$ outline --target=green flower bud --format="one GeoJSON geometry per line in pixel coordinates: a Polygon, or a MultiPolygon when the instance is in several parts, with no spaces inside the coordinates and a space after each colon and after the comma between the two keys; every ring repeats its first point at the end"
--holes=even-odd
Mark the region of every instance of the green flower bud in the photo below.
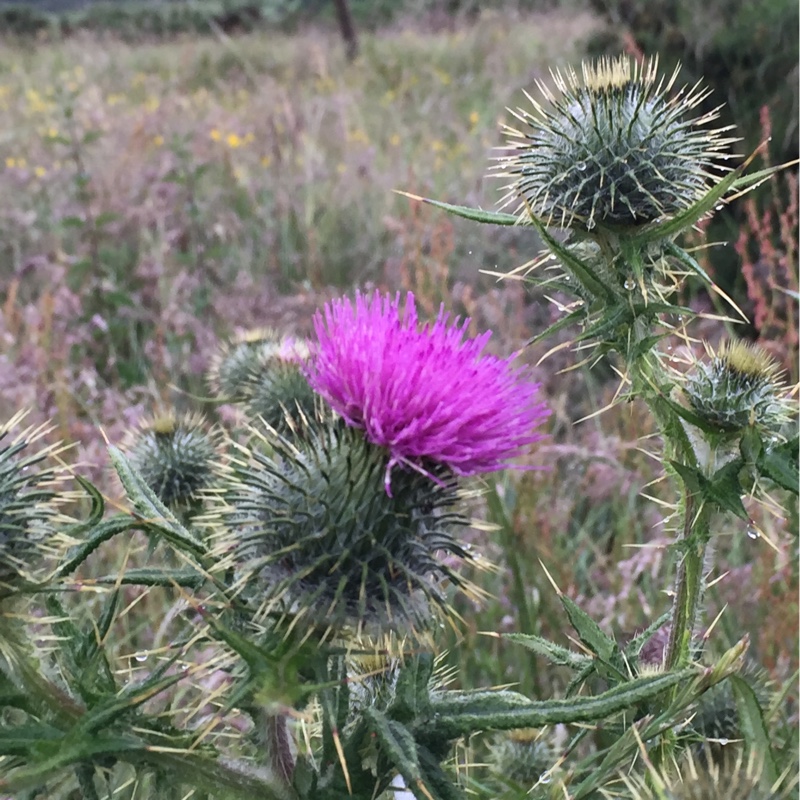
{"type": "Polygon", "coordinates": [[[309,384],[300,363],[276,358],[251,384],[249,396],[245,404],[247,418],[253,423],[262,422],[282,435],[295,435],[303,430],[302,417],[313,419],[316,413],[316,404],[321,401],[309,384]]]}
{"type": "MultiPolygon", "coordinates": [[[[698,746],[702,748],[706,762],[711,760],[719,762],[728,757],[734,742],[741,742],[744,737],[735,697],[729,681],[724,681],[707,690],[697,701],[690,727],[701,739],[698,746]]],[[[772,698],[773,692],[768,675],[764,669],[755,669],[751,667],[742,674],[753,690],[761,708],[766,710],[772,698]]]]}
{"type": "Polygon", "coordinates": [[[452,534],[465,520],[451,509],[457,497],[454,477],[444,468],[431,464],[429,474],[393,468],[390,497],[384,485],[390,456],[384,449],[370,444],[360,431],[330,419],[317,422],[293,443],[273,435],[267,441],[271,457],[257,448],[244,451],[244,458],[232,466],[223,506],[217,510],[222,527],[220,569],[234,567],[242,596],[253,605],[255,623],[279,613],[302,617],[334,634],[347,629],[377,637],[391,629],[401,636],[429,628],[435,607],[445,608],[444,584],[448,581],[465,588],[467,584],[441,555],[469,556],[452,534]]]}
{"type": "Polygon", "coordinates": [[[519,109],[512,112],[523,125],[522,131],[506,126],[510,154],[499,159],[500,175],[512,178],[502,204],[513,206],[523,222],[531,212],[549,223],[591,232],[594,228],[617,232],[652,223],[681,213],[700,199],[719,178],[714,174],[731,140],[721,136],[725,129],[710,130],[703,127],[717,116],[713,113],[686,119],[709,92],[698,85],[673,92],[678,70],[667,80],[658,76],[655,58],[639,65],[624,57],[583,64],[582,81],[573,70],[554,74],[556,94],[541,83],[537,85],[546,102],[544,106],[529,96],[534,111],[519,109]]]}
{"type": "Polygon", "coordinates": [[[260,328],[244,332],[222,346],[212,360],[208,373],[208,380],[213,392],[220,398],[230,402],[244,402],[251,398],[265,374],[271,371],[276,365],[301,364],[308,356],[308,347],[305,342],[289,337],[283,338],[276,332],[267,328],[260,328]]]}
{"type": "Polygon", "coordinates": [[[525,789],[546,787],[540,792],[535,792],[532,796],[537,797],[546,795],[548,786],[553,782],[552,770],[558,759],[557,752],[545,732],[531,728],[522,728],[496,736],[490,746],[489,763],[491,772],[507,785],[509,781],[525,789]]]}
{"type": "Polygon", "coordinates": [[[67,543],[58,533],[58,501],[64,498],[56,493],[60,476],[55,467],[41,467],[43,461],[64,449],[56,445],[37,446],[38,442],[53,429],[45,425],[23,429],[11,439],[11,431],[18,426],[28,412],[19,412],[0,428],[0,598],[12,594],[17,584],[40,579],[40,569],[48,559],[60,555],[67,543]]]}
{"type": "Polygon", "coordinates": [[[199,505],[201,492],[211,487],[215,480],[220,458],[220,433],[207,425],[201,414],[177,414],[171,410],[142,420],[137,431],[130,432],[123,447],[131,463],[140,473],[146,483],[166,506],[174,511],[182,512],[192,510],[199,505]]]}
{"type": "Polygon", "coordinates": [[[782,373],[777,364],[758,346],[740,341],[722,343],[716,353],[709,349],[710,362],[696,361],[684,378],[683,391],[692,410],[707,423],[722,433],[737,434],[752,426],[766,436],[781,437],[787,424],[793,417],[794,409],[782,380],[782,373]]]}
{"type": "Polygon", "coordinates": [[[747,757],[743,748],[731,748],[730,756],[720,761],[703,754],[698,757],[689,751],[680,766],[680,770],[651,768],[648,776],[621,776],[629,791],[628,796],[635,800],[779,800],[797,796],[797,776],[789,771],[785,772],[779,781],[771,786],[762,779],[763,765],[755,748],[747,757]]]}

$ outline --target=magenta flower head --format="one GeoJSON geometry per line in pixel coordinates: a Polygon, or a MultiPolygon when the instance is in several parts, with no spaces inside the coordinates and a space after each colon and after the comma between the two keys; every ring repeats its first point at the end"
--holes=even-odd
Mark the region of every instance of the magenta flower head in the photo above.
{"type": "Polygon", "coordinates": [[[433,324],[419,325],[413,293],[408,293],[402,315],[399,297],[357,294],[354,303],[347,299],[332,300],[314,319],[318,340],[309,363],[309,383],[350,426],[363,429],[369,442],[387,448],[390,458],[385,479],[388,492],[391,468],[401,464],[426,473],[425,462],[445,465],[458,475],[465,476],[502,469],[543,436],[536,429],[549,414],[527,369],[483,352],[491,333],[468,339],[469,319],[448,324],[449,316],[442,308],[433,324]]]}

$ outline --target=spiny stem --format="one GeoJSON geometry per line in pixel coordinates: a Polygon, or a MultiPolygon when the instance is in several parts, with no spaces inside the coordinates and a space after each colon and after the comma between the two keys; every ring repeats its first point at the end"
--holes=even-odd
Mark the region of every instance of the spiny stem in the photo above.
{"type": "Polygon", "coordinates": [[[280,712],[262,711],[262,718],[263,729],[269,765],[273,772],[287,785],[291,785],[295,764],[291,749],[291,745],[286,723],[286,715],[280,712]]]}
{"type": "Polygon", "coordinates": [[[685,551],[678,572],[673,610],[673,617],[666,657],[666,669],[685,667],[690,661],[692,636],[695,628],[703,587],[703,577],[705,554],[708,538],[708,527],[707,512],[702,509],[696,510],[693,496],[687,492],[684,504],[684,522],[682,536],[682,541],[685,545],[685,551]]]}
{"type": "MultiPolygon", "coordinates": [[[[666,657],[666,667],[670,669],[684,667],[690,662],[691,646],[702,594],[704,564],[708,535],[708,510],[697,507],[695,498],[685,486],[683,492],[683,519],[680,542],[684,553],[678,569],[671,627],[666,657]]],[[[664,441],[664,457],[691,466],[697,466],[697,458],[678,416],[671,406],[663,400],[662,388],[668,384],[663,368],[657,359],[645,356],[635,360],[631,367],[635,390],[647,403],[656,421],[664,441]]]]}

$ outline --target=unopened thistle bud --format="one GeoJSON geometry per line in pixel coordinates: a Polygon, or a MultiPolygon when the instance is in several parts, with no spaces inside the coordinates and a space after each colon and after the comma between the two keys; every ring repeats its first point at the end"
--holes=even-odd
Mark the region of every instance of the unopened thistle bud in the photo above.
{"type": "Polygon", "coordinates": [[[255,623],[282,613],[303,618],[332,633],[350,630],[377,636],[391,629],[401,636],[428,628],[436,606],[445,607],[444,583],[467,585],[443,556],[469,557],[453,536],[453,530],[466,522],[451,509],[457,497],[453,477],[446,468],[431,464],[425,474],[411,469],[395,469],[390,497],[383,486],[389,459],[387,451],[368,442],[361,432],[328,418],[293,444],[279,437],[269,436],[270,458],[258,448],[246,451],[240,463],[234,465],[222,506],[217,514],[221,536],[221,569],[234,568],[242,597],[253,605],[255,623]]]}
{"type": "Polygon", "coordinates": [[[541,104],[529,96],[533,109],[512,112],[523,125],[521,130],[506,127],[511,154],[500,158],[499,173],[512,179],[502,204],[513,206],[523,222],[531,212],[547,223],[587,231],[596,229],[619,232],[677,215],[695,204],[719,178],[714,174],[731,139],[721,137],[724,130],[703,127],[717,116],[714,112],[691,118],[691,114],[710,92],[697,86],[673,91],[678,70],[667,80],[657,75],[657,59],[649,60],[638,66],[625,56],[583,64],[582,79],[571,69],[554,75],[555,93],[539,82],[538,87],[546,102],[541,104]]]}
{"type": "Polygon", "coordinates": [[[302,363],[308,356],[308,348],[304,341],[288,337],[283,337],[274,330],[267,328],[258,328],[238,334],[230,341],[223,344],[213,358],[208,371],[208,381],[213,392],[220,398],[230,402],[244,402],[251,396],[254,388],[259,382],[263,374],[277,363],[302,363]]]}
{"type": "Polygon", "coordinates": [[[710,758],[704,753],[697,757],[689,750],[678,771],[666,766],[663,770],[650,767],[648,776],[623,775],[621,779],[628,789],[626,795],[634,800],[780,800],[797,797],[797,778],[787,769],[773,785],[763,779],[763,762],[757,748],[752,748],[746,756],[744,748],[736,748],[729,758],[720,761],[710,758]]]}
{"type": "Polygon", "coordinates": [[[685,375],[683,391],[692,410],[708,424],[722,433],[736,434],[752,426],[765,436],[781,437],[794,412],[778,365],[758,346],[740,341],[722,343],[716,352],[709,349],[709,360],[696,362],[685,375]]]}
{"type": "Polygon", "coordinates": [[[262,421],[284,435],[292,433],[291,419],[314,416],[316,395],[309,385],[304,373],[304,365],[309,356],[309,348],[305,341],[291,337],[282,337],[271,329],[262,328],[243,333],[222,347],[212,361],[208,377],[212,390],[221,399],[246,405],[246,415],[250,422],[262,421]]]}
{"type": "Polygon", "coordinates": [[[18,581],[36,580],[45,561],[63,552],[63,545],[59,545],[58,525],[58,499],[57,486],[59,479],[56,468],[43,466],[47,458],[61,451],[57,445],[40,446],[36,444],[52,430],[48,426],[29,427],[12,436],[12,432],[24,418],[27,412],[19,412],[4,425],[0,425],[0,598],[13,592],[18,581]]]}
{"type": "MultiPolygon", "coordinates": [[[[719,756],[727,752],[723,749],[733,741],[743,739],[744,735],[733,690],[728,681],[724,681],[708,689],[698,700],[691,723],[691,729],[700,736],[708,758],[719,760],[719,756]]],[[[764,669],[748,667],[742,675],[746,679],[762,709],[767,708],[774,694],[768,674],[764,669]]]]}
{"type": "Polygon", "coordinates": [[[524,728],[497,735],[490,746],[489,764],[492,773],[505,783],[510,782],[526,789],[534,788],[529,796],[536,797],[545,796],[553,778],[552,772],[557,760],[557,753],[547,732],[529,728],[524,728]]]}
{"type": "Polygon", "coordinates": [[[220,436],[219,432],[209,427],[200,414],[178,414],[168,411],[141,420],[138,430],[129,433],[123,448],[131,463],[139,472],[146,483],[164,504],[173,511],[186,511],[199,503],[201,491],[212,486],[220,458],[219,448],[220,436]]]}

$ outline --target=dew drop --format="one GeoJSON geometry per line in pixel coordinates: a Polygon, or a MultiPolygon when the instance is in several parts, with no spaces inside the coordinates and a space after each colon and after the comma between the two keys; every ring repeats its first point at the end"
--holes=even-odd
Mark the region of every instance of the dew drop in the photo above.
{"type": "Polygon", "coordinates": [[[592,230],[596,227],[596,223],[593,218],[590,218],[587,222],[586,224],[587,230],[592,230]]]}
{"type": "Polygon", "coordinates": [[[548,784],[552,781],[552,777],[549,771],[545,771],[540,775],[538,780],[539,784],[548,784]]]}
{"type": "Polygon", "coordinates": [[[579,161],[576,166],[578,170],[583,171],[587,170],[587,163],[583,161],[579,161]]]}
{"type": "Polygon", "coordinates": [[[730,741],[726,738],[720,738],[719,740],[718,738],[718,743],[723,746],[727,745],[729,742],[730,741]]]}
{"type": "Polygon", "coordinates": [[[629,279],[626,279],[623,284],[625,289],[630,291],[634,289],[635,285],[635,283],[629,279]]]}
{"type": "Polygon", "coordinates": [[[140,653],[135,655],[135,661],[142,663],[146,661],[148,657],[146,653],[140,653]]]}
{"type": "Polygon", "coordinates": [[[755,540],[759,538],[760,534],[759,530],[755,525],[751,523],[747,528],[747,535],[750,539],[755,540]]]}
{"type": "Polygon", "coordinates": [[[723,209],[724,208],[724,204],[719,203],[715,208],[715,210],[719,211],[723,209]]]}

